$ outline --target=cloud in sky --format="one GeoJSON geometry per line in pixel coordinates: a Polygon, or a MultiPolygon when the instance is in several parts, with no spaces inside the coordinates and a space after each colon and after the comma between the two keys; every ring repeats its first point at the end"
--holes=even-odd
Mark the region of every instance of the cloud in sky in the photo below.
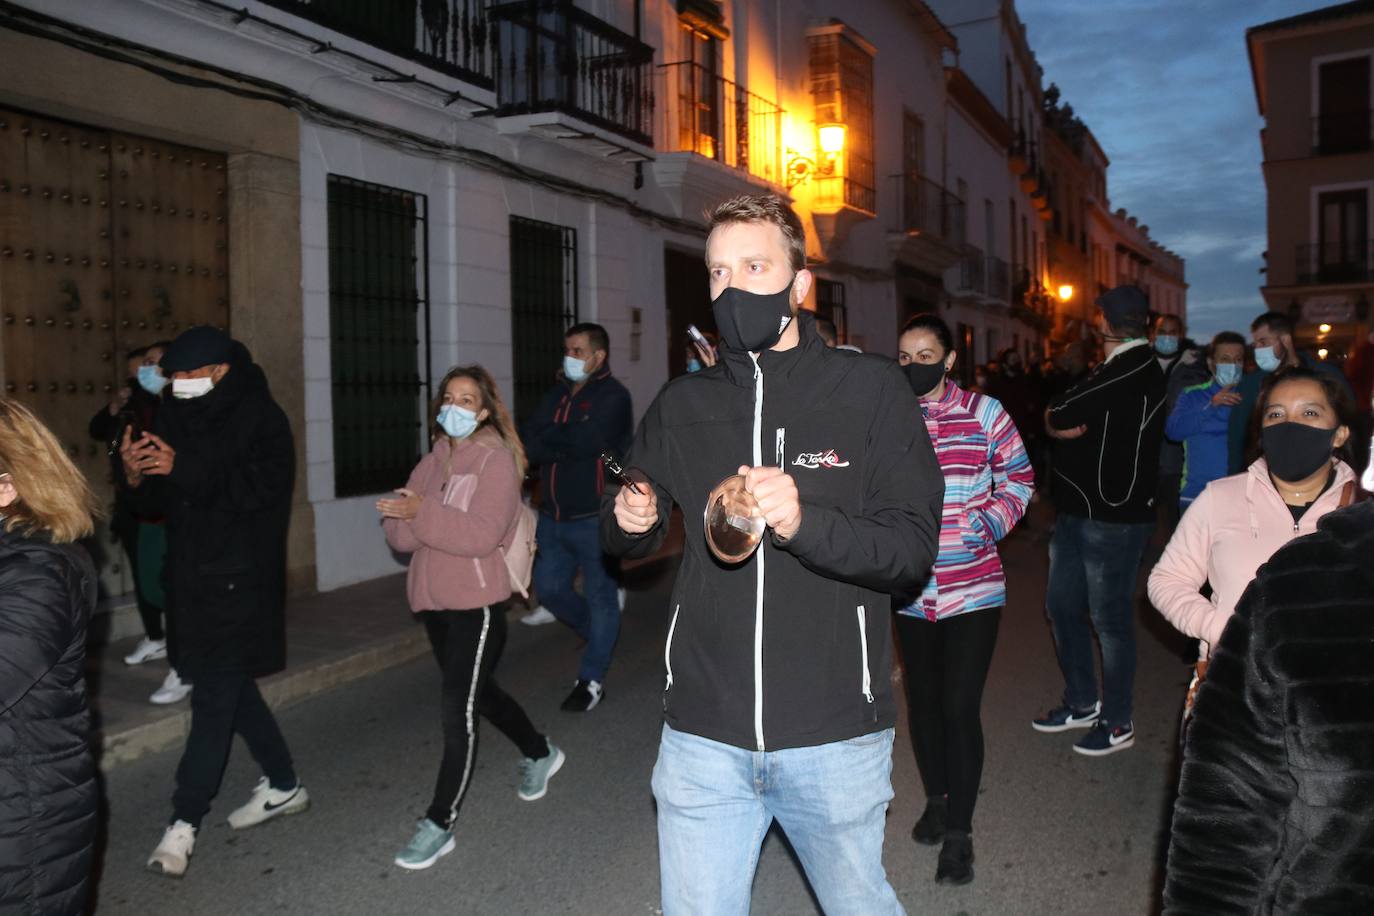
{"type": "Polygon", "coordinates": [[[1150,227],[1153,238],[1186,258],[1190,333],[1201,340],[1222,329],[1248,330],[1249,321],[1265,307],[1261,296],[1266,194],[1260,167],[1259,118],[1245,41],[1246,28],[1329,5],[1336,0],[1176,0],[1153,4],[1138,0],[1019,0],[1017,11],[1027,26],[1029,42],[1045,71],[1044,84],[1057,83],[1063,96],[1094,133],[1111,160],[1107,185],[1112,208],[1124,207],[1150,227]]]}

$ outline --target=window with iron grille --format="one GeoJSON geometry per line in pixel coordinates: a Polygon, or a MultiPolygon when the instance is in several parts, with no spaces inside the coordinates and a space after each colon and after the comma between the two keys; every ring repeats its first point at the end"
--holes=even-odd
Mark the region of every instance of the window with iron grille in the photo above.
{"type": "Polygon", "coordinates": [[[425,423],[429,371],[428,354],[428,312],[426,196],[331,174],[327,187],[331,365],[335,490],[339,497],[385,492],[403,485],[426,444],[425,423]]]}
{"type": "Polygon", "coordinates": [[[836,328],[836,344],[845,344],[849,342],[847,322],[847,310],[845,300],[845,288],[844,283],[817,277],[816,284],[816,318],[830,320],[836,328]]]}
{"type": "Polygon", "coordinates": [[[810,83],[817,125],[843,124],[846,129],[844,147],[837,157],[835,175],[815,177],[820,204],[849,206],[868,213],[876,212],[874,157],[874,123],[873,56],[869,46],[842,24],[837,23],[808,32],[810,83]]]}
{"type": "Polygon", "coordinates": [[[520,217],[510,217],[510,266],[511,270],[515,407],[517,421],[522,422],[532,413],[560,365],[564,350],[564,331],[578,321],[576,231],[572,228],[520,217]]]}

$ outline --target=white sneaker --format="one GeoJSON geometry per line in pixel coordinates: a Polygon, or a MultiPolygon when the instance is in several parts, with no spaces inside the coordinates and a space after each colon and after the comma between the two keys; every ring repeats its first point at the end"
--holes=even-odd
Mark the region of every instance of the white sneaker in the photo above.
{"type": "Polygon", "coordinates": [[[192,685],[183,682],[179,677],[175,669],[171,669],[163,683],[150,697],[150,702],[159,705],[167,705],[179,702],[187,697],[192,690],[192,685]]]}
{"type": "Polygon", "coordinates": [[[535,626],[547,624],[555,622],[558,619],[545,607],[541,604],[535,610],[521,618],[521,622],[526,625],[535,626]]]}
{"type": "Polygon", "coordinates": [[[267,777],[262,777],[253,791],[249,801],[228,816],[228,824],[235,829],[242,829],[256,825],[281,815],[298,813],[306,810],[309,806],[309,797],[305,787],[298,781],[294,789],[283,791],[272,788],[267,777]]]}
{"type": "Polygon", "coordinates": [[[139,642],[133,651],[123,658],[124,664],[132,666],[142,664],[146,662],[166,658],[167,654],[166,640],[154,640],[144,637],[139,642]]]}
{"type": "Polygon", "coordinates": [[[195,844],[196,829],[185,821],[177,820],[165,830],[162,838],[146,863],[146,869],[171,877],[179,878],[185,875],[195,844]]]}

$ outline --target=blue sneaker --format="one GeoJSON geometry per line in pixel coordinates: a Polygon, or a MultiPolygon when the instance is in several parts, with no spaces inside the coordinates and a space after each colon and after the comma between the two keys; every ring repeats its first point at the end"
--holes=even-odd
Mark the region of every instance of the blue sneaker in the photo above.
{"type": "Polygon", "coordinates": [[[1079,753],[1091,756],[1103,756],[1132,747],[1134,737],[1133,724],[1129,722],[1123,725],[1114,726],[1099,719],[1085,736],[1074,745],[1074,750],[1079,753]]]}
{"type": "Polygon", "coordinates": [[[1032,721],[1032,727],[1039,732],[1055,733],[1077,728],[1088,728],[1094,725],[1099,719],[1101,705],[1098,701],[1093,706],[1084,708],[1075,708],[1065,704],[1053,709],[1032,721]]]}
{"type": "Polygon", "coordinates": [[[547,756],[537,759],[525,758],[520,762],[521,782],[517,797],[526,801],[535,801],[545,796],[550,778],[560,770],[565,760],[565,753],[551,742],[548,743],[549,752],[547,756]]]}
{"type": "Polygon", "coordinates": [[[409,870],[423,870],[431,866],[441,857],[453,851],[455,847],[455,840],[451,831],[444,830],[427,817],[420,821],[415,835],[405,849],[398,854],[394,861],[396,865],[409,870]]]}

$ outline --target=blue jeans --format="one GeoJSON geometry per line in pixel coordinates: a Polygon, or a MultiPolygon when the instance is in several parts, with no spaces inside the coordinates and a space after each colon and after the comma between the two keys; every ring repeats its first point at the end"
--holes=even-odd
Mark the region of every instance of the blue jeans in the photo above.
{"type": "Polygon", "coordinates": [[[619,631],[620,619],[618,588],[611,560],[601,550],[598,517],[560,522],[541,512],[536,529],[537,550],[532,579],[537,598],[550,612],[570,627],[587,643],[577,678],[582,680],[604,682],[619,631]],[[572,586],[578,569],[583,573],[583,594],[578,594],[572,586]]]}
{"type": "Polygon", "coordinates": [[[755,753],[664,726],[652,783],[658,814],[662,903],[665,916],[749,913],[752,884],[764,838],[774,818],[785,831],[827,916],[905,913],[885,875],[882,858],[886,812],[891,798],[893,729],[819,746],[755,753]]]}
{"type": "Polygon", "coordinates": [[[1064,703],[1078,709],[1093,706],[1099,699],[1091,631],[1095,630],[1102,654],[1103,684],[1101,719],[1114,726],[1132,722],[1132,699],[1136,660],[1134,596],[1140,562],[1155,526],[1155,522],[1130,523],[1098,521],[1061,513],[1057,518],[1050,546],[1050,567],[1046,601],[1060,666],[1066,682],[1064,703]]]}

